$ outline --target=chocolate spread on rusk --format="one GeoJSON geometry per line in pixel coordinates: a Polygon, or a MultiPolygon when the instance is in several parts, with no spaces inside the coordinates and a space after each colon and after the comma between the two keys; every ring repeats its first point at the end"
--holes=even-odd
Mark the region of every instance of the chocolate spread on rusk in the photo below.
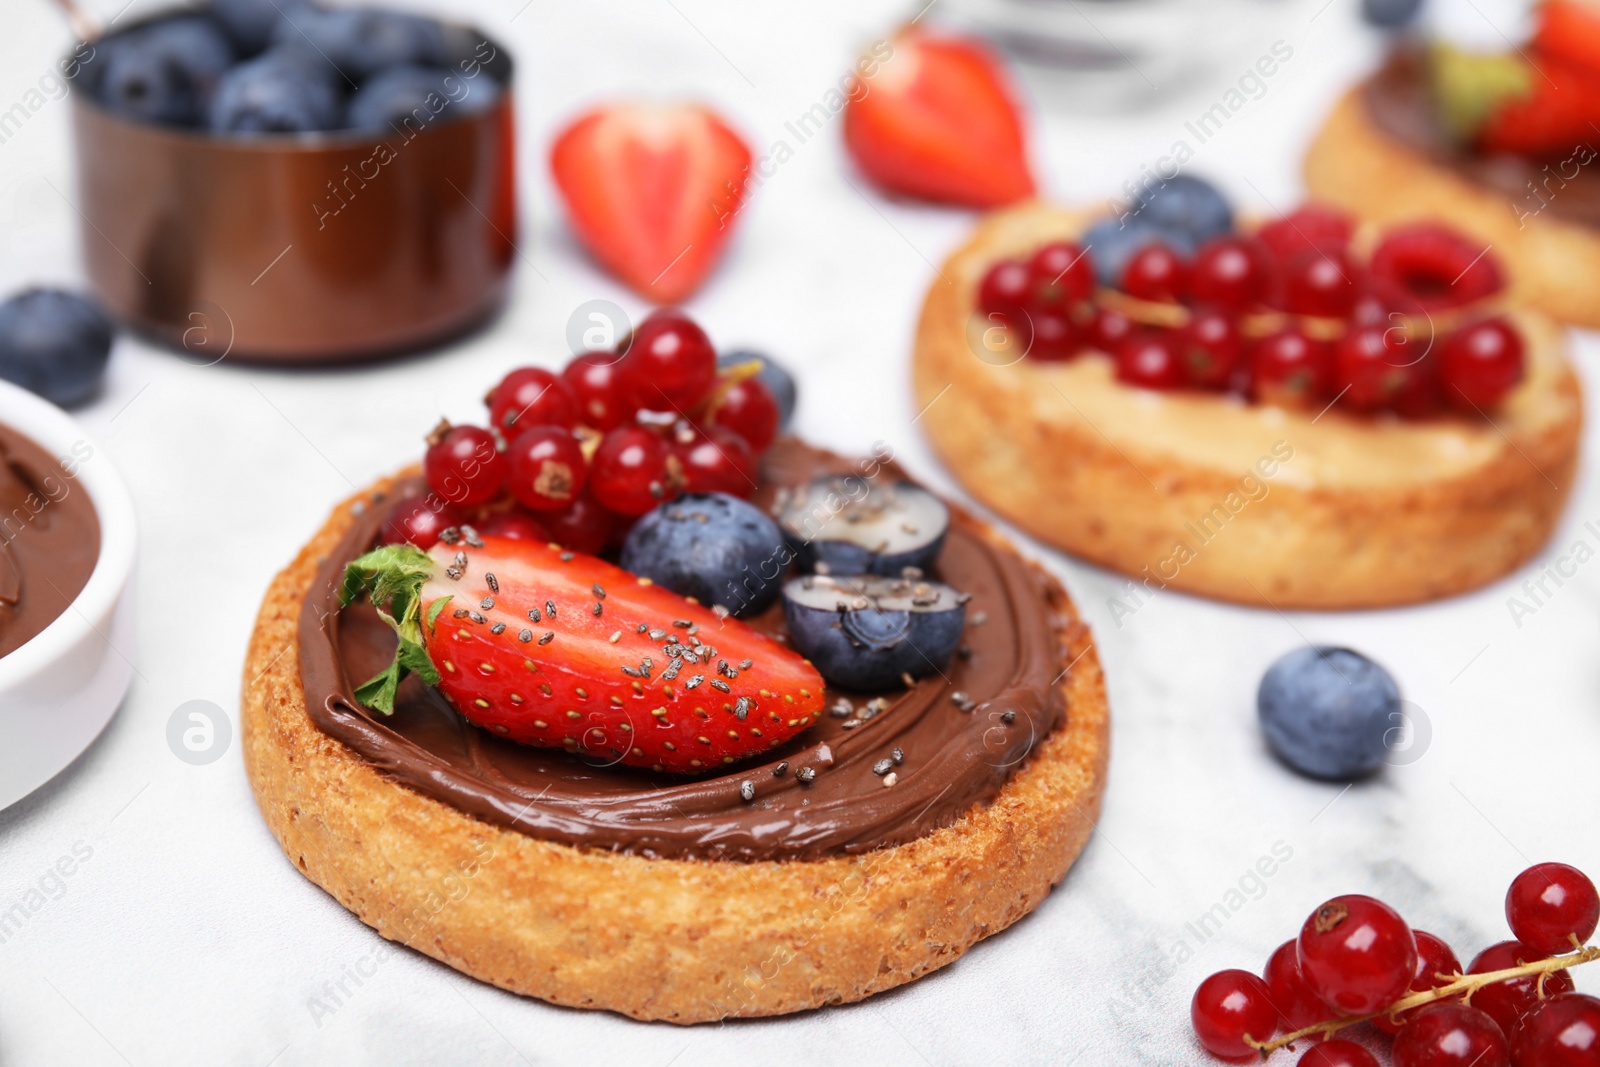
{"type": "Polygon", "coordinates": [[[43,448],[9,428],[0,425],[0,656],[7,655],[34,637],[65,612],[87,583],[99,556],[101,535],[98,517],[86,491],[43,448]]]}
{"type": "Polygon", "coordinates": [[[1574,144],[1572,151],[1588,153],[1565,161],[1536,160],[1513,154],[1480,154],[1455,146],[1439,120],[1431,89],[1427,55],[1415,46],[1394,49],[1382,67],[1367,81],[1362,91],[1370,121],[1390,137],[1469,180],[1506,195],[1519,215],[1546,210],[1574,222],[1600,228],[1600,174],[1582,163],[1594,160],[1595,146],[1574,144]]]}
{"type": "MultiPolygon", "coordinates": [[[[991,798],[1065,713],[1056,684],[1063,672],[1056,613],[1048,583],[1036,569],[990,539],[973,519],[956,511],[936,569],[939,579],[969,594],[967,652],[908,689],[882,694],[886,707],[850,728],[831,714],[778,749],[708,776],[685,778],[618,766],[597,766],[558,750],[517,745],[471,726],[414,676],[403,683],[392,717],[370,712],[353,699],[352,689],[388,664],[395,648],[394,634],[365,602],[337,611],[337,589],[345,564],[374,544],[391,501],[422,485],[418,480],[362,511],[334,553],[323,561],[298,623],[302,681],[310,716],[321,729],[406,785],[480,818],[541,838],[656,857],[719,859],[808,859],[901,844],[949,824],[971,805],[991,798]],[[900,751],[892,785],[873,766],[900,751]],[[742,799],[743,783],[754,783],[755,799],[742,799]]],[[[769,507],[779,489],[854,468],[842,458],[784,438],[768,450],[756,504],[769,507]]],[[[774,637],[784,630],[780,605],[749,622],[774,637]]],[[[860,710],[872,697],[828,690],[828,707],[844,695],[860,710]]],[[[901,477],[890,464],[877,477],[901,477]]]]}

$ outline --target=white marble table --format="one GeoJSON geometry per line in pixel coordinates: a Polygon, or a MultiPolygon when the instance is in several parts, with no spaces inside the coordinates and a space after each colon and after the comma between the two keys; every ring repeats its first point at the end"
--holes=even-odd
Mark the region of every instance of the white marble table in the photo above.
{"type": "MultiPolygon", "coordinates": [[[[0,912],[42,887],[48,902],[0,943],[0,1063],[33,1064],[626,1063],[1201,1063],[1188,1032],[1187,1000],[1203,975],[1226,966],[1258,967],[1316,903],[1338,891],[1375,892],[1467,954],[1501,936],[1504,885],[1527,862],[1557,857],[1600,873],[1595,755],[1600,752],[1600,565],[1583,568],[1519,626],[1506,603],[1536,567],[1475,594],[1400,612],[1285,616],[1164,594],[1117,627],[1108,605],[1117,577],[1034,547],[1066,581],[1099,636],[1115,713],[1111,783],[1100,831],[1068,878],[1034,915],[938,974],[864,1004],[779,1020],[682,1029],[551,1008],[468,980],[414,953],[393,951],[287,863],[256,813],[234,742],[222,760],[200,767],[177,760],[165,741],[168,718],[186,700],[211,700],[236,717],[240,663],[261,592],[338,498],[417,452],[421,433],[440,415],[474,419],[484,387],[517,362],[557,363],[570,310],[596,296],[642,306],[583,259],[559,224],[542,154],[552,129],[583,100],[624,91],[693,94],[712,100],[764,146],[823,95],[861,47],[912,11],[894,0],[765,5],[669,0],[559,5],[548,0],[474,0],[456,5],[513,45],[522,65],[519,98],[526,216],[515,302],[494,329],[447,351],[379,368],[299,375],[229,364],[200,369],[133,340],[119,341],[105,395],[80,414],[134,490],[143,528],[138,678],[121,713],[93,749],[53,783],[0,815],[0,912]],[[1267,755],[1254,721],[1254,686],[1270,660],[1305,641],[1346,643],[1381,657],[1432,722],[1424,756],[1346,791],[1293,776],[1267,755]],[[1258,856],[1288,852],[1270,879],[1252,880],[1258,856]],[[59,883],[45,873],[75,850],[83,860],[59,883]],[[1194,923],[1220,903],[1228,914],[1200,936],[1194,923]]],[[[906,387],[909,330],[933,266],[964,234],[968,215],[887,202],[848,184],[835,129],[804,143],[759,189],[721,271],[690,306],[719,342],[761,344],[801,377],[800,431],[841,450],[888,440],[916,474],[951,488],[915,429],[906,387]]],[[[1260,53],[1282,38],[1295,56],[1191,163],[1257,209],[1298,199],[1298,155],[1340,87],[1374,58],[1378,41],[1356,23],[1353,0],[1295,0],[1248,29],[1248,53],[1166,104],[1130,117],[1082,116],[1065,100],[1040,109],[1037,159],[1054,196],[1102,197],[1161,156],[1260,53]]],[[[0,142],[0,289],[79,278],[65,104],[47,98],[0,142]]],[[[10,0],[0,38],[0,113],[24,98],[69,39],[46,0],[10,0]]],[[[1547,555],[1596,538],[1583,523],[1600,517],[1592,436],[1572,505],[1547,555]]],[[[1600,976],[1579,973],[1579,988],[1600,992],[1600,976]]],[[[1595,358],[1593,338],[1580,339],[1580,364],[1595,358]]]]}

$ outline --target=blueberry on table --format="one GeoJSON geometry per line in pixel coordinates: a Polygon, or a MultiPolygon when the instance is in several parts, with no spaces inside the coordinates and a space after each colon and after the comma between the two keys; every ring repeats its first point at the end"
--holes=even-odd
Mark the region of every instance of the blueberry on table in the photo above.
{"type": "Polygon", "coordinates": [[[254,59],[233,67],[224,77],[209,108],[208,125],[213,131],[244,134],[298,133],[337,129],[343,122],[343,102],[331,71],[324,65],[311,64],[299,53],[275,48],[254,59]]]}
{"type": "Polygon", "coordinates": [[[1084,233],[1082,243],[1094,266],[1097,284],[1107,287],[1119,287],[1126,265],[1136,252],[1151,245],[1162,244],[1185,257],[1191,257],[1198,246],[1186,231],[1171,231],[1157,226],[1148,220],[1135,216],[1127,219],[1107,218],[1092,225],[1084,233]]]}
{"type": "Polygon", "coordinates": [[[1279,758],[1301,773],[1330,780],[1350,780],[1373,772],[1383,763],[1388,752],[1387,733],[1402,723],[1399,689],[1388,671],[1364,656],[1346,648],[1303,648],[1280,657],[1264,675],[1258,693],[1258,715],[1268,743],[1279,758]]]}
{"type": "Polygon", "coordinates": [[[350,99],[346,113],[346,126],[353,129],[384,131],[402,129],[414,132],[436,120],[447,121],[459,116],[479,111],[488,106],[498,94],[498,84],[489,78],[464,79],[443,68],[405,65],[385,69],[366,80],[350,99]]]}
{"type": "Polygon", "coordinates": [[[1195,246],[1233,231],[1233,209],[1227,198],[1209,182],[1186,174],[1179,174],[1169,179],[1158,180],[1141,191],[1136,203],[1135,218],[1146,221],[1163,231],[1186,234],[1195,246]]]}
{"type": "Polygon", "coordinates": [[[945,584],[917,579],[874,576],[834,577],[810,575],[789,580],[783,587],[783,603],[790,645],[808,658],[829,684],[860,692],[882,691],[904,685],[906,676],[916,678],[942,670],[959,643],[964,629],[967,597],[945,584]]]}
{"type": "Polygon", "coordinates": [[[198,126],[218,83],[235,59],[233,47],[219,26],[205,16],[189,15],[154,22],[112,40],[103,58],[104,67],[94,79],[101,101],[113,111],[142,121],[181,126],[198,126]]]}
{"type": "Polygon", "coordinates": [[[788,497],[779,518],[801,571],[838,575],[871,574],[899,578],[908,568],[927,569],[936,559],[950,524],[949,508],[937,496],[907,481],[878,484],[856,475],[817,478],[788,497]]]}
{"type": "Polygon", "coordinates": [[[1381,27],[1396,28],[1406,25],[1414,20],[1422,5],[1422,0],[1362,0],[1361,8],[1363,17],[1368,23],[1381,27]]]}
{"type": "Polygon", "coordinates": [[[84,402],[97,393],[105,371],[114,334],[112,323],[98,305],[83,296],[57,289],[34,288],[19,294],[0,304],[0,377],[64,407],[84,402]]]}
{"type": "Polygon", "coordinates": [[[656,507],[638,520],[626,538],[619,562],[624,569],[707,606],[723,605],[735,616],[748,616],[763,610],[777,598],[792,553],[777,526],[766,513],[741,499],[722,493],[688,494],[656,507]]]}
{"type": "Polygon", "coordinates": [[[286,18],[286,13],[311,7],[310,0],[210,0],[209,13],[222,27],[241,54],[252,55],[266,49],[278,25],[286,18]]]}
{"type": "Polygon", "coordinates": [[[274,31],[273,44],[298,49],[331,65],[347,84],[353,85],[387,67],[403,65],[443,65],[448,61],[445,34],[437,21],[401,12],[371,8],[324,9],[308,7],[289,12],[274,31]]]}
{"type": "Polygon", "coordinates": [[[757,376],[767,387],[778,404],[780,413],[779,432],[788,430],[797,404],[797,385],[789,371],[763,353],[749,350],[737,350],[722,354],[717,360],[719,369],[755,361],[759,362],[761,368],[757,376]]]}

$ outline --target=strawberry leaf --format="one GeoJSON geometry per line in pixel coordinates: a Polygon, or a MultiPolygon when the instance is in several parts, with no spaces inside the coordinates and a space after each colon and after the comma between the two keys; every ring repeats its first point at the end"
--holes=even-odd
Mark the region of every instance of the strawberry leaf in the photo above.
{"type": "MultiPolygon", "coordinates": [[[[365,706],[385,714],[392,714],[399,685],[408,674],[417,674],[427,685],[437,685],[441,676],[425,650],[421,618],[421,589],[433,572],[434,562],[425,553],[411,545],[385,545],[352,561],[345,570],[339,601],[344,608],[364,594],[399,637],[394,661],[386,669],[356,688],[355,695],[365,706]]],[[[450,598],[442,596],[431,605],[426,620],[431,628],[450,598]]]]}

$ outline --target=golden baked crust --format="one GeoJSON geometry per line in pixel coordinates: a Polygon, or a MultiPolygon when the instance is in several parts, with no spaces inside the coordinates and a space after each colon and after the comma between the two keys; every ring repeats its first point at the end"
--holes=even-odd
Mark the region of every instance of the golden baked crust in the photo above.
{"type": "Polygon", "coordinates": [[[911,372],[922,426],[946,464],[975,497],[1034,536],[1135,579],[1112,608],[1119,618],[1165,586],[1235,602],[1286,608],[1342,609],[1397,605],[1442,597],[1479,586],[1510,571],[1537,551],[1558,519],[1574,477],[1582,416],[1578,382],[1564,356],[1559,329],[1542,316],[1514,313],[1529,350],[1529,374],[1490,421],[1450,420],[1409,424],[1240,404],[1224,397],[1190,392],[1155,394],[1113,383],[1108,359],[1093,355],[1065,364],[1025,360],[1001,366],[977,357],[969,337],[977,283],[993,261],[1083,231],[1087,215],[1031,203],[991,215],[944,266],[928,293],[916,335],[911,372]],[[1266,490],[1252,500],[1247,475],[1266,490]]]}
{"type": "Polygon", "coordinates": [[[1600,232],[1547,211],[1519,219],[1505,195],[1450,171],[1382,131],[1370,120],[1359,86],[1342,97],[1310,148],[1303,165],[1306,186],[1313,198],[1335,204],[1377,223],[1388,224],[1424,218],[1439,218],[1488,242],[1509,270],[1512,299],[1563,321],[1585,326],[1600,326],[1600,303],[1593,294],[1600,272],[1600,232]]]}
{"type": "Polygon", "coordinates": [[[815,861],[717,862],[651,859],[582,849],[495,827],[405,788],[317,729],[308,716],[299,675],[298,625],[301,606],[319,564],[353,521],[352,505],[393,484],[386,481],[345,502],[270,586],[260,610],[244,668],[241,727],[246,770],[263,816],[293,863],[376,931],[483,981],[559,1004],[616,1011],[640,1019],[688,1023],[779,1014],[862,999],[949,964],[978,940],[1005,928],[1038,905],[1082,850],[1099,816],[1109,750],[1109,719],[1101,670],[1091,636],[1059,584],[1049,582],[1059,618],[1067,721],[1044,740],[991,804],[974,807],[954,824],[912,842],[866,854],[815,861]]]}

